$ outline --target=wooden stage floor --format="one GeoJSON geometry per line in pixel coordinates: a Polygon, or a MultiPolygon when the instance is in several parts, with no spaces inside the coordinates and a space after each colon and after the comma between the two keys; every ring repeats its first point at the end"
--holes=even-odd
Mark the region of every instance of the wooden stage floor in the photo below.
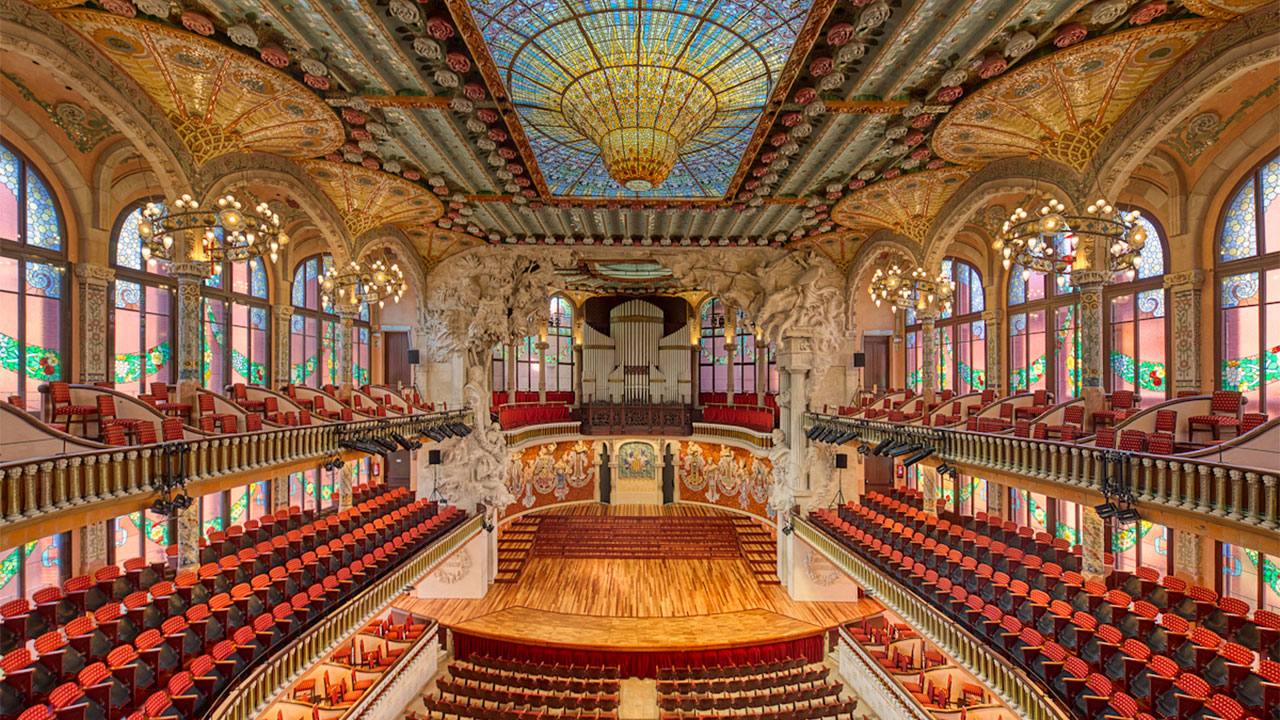
{"type": "MultiPolygon", "coordinates": [[[[663,651],[721,648],[764,644],[809,637],[836,625],[881,611],[880,603],[869,599],[851,602],[794,602],[781,586],[759,584],[744,559],[579,559],[529,558],[517,582],[492,585],[484,599],[429,599],[405,597],[396,603],[411,611],[438,618],[441,624],[471,635],[535,645],[638,651],[663,651]]],[[[674,507],[651,509],[578,506],[575,514],[679,514],[674,507]]],[[[709,514],[704,508],[688,508],[695,514],[709,514]]]]}

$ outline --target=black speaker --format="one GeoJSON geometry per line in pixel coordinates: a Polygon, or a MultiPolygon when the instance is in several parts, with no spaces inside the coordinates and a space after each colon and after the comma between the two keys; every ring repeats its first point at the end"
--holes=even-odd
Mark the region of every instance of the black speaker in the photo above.
{"type": "Polygon", "coordinates": [[[431,449],[428,454],[429,464],[432,465],[437,465],[441,464],[441,451],[438,449],[431,449]]]}
{"type": "Polygon", "coordinates": [[[420,355],[418,350],[408,350],[408,364],[415,365],[420,363],[420,355]]]}
{"type": "Polygon", "coordinates": [[[835,467],[838,469],[844,469],[848,467],[848,455],[844,453],[839,453],[835,455],[835,467]]]}
{"type": "Polygon", "coordinates": [[[865,367],[866,363],[866,357],[864,352],[856,352],[853,356],[853,366],[858,368],[865,367]]]}

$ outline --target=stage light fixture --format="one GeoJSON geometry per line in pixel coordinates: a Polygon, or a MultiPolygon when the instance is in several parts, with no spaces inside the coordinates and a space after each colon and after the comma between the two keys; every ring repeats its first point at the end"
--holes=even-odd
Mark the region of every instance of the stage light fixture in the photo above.
{"type": "Polygon", "coordinates": [[[896,443],[896,440],[892,438],[886,438],[879,443],[871,450],[871,454],[878,456],[882,454],[887,448],[896,443]]]}
{"type": "Polygon", "coordinates": [[[806,439],[810,440],[814,440],[818,436],[819,432],[823,427],[819,425],[813,425],[805,431],[805,435],[806,439]]]}
{"type": "Polygon", "coordinates": [[[1113,503],[1109,501],[1094,507],[1096,512],[1101,519],[1109,519],[1117,516],[1119,512],[1118,507],[1113,503]]]}
{"type": "Polygon", "coordinates": [[[1132,524],[1137,523],[1140,519],[1140,515],[1137,509],[1131,506],[1127,506],[1119,510],[1115,517],[1117,521],[1123,524],[1132,524]]]}
{"type": "Polygon", "coordinates": [[[868,456],[872,454],[871,448],[866,445],[859,445],[857,449],[857,454],[864,456],[868,456]]]}
{"type": "Polygon", "coordinates": [[[904,468],[908,468],[933,454],[934,450],[932,447],[923,447],[905,459],[902,464],[903,464],[904,468]]]}
{"type": "Polygon", "coordinates": [[[921,450],[923,448],[918,445],[908,443],[904,443],[899,446],[891,449],[885,453],[891,457],[897,457],[921,450]]]}

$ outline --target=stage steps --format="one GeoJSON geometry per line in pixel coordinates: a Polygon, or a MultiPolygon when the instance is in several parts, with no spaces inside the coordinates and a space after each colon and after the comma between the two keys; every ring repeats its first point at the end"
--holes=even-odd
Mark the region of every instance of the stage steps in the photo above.
{"type": "Polygon", "coordinates": [[[499,531],[498,546],[498,567],[494,583],[513,583],[518,580],[534,543],[540,520],[540,516],[528,515],[513,520],[499,531]]]}
{"type": "Polygon", "coordinates": [[[730,517],[651,516],[542,516],[536,532],[532,550],[532,556],[589,559],[724,559],[743,557],[740,540],[730,517]]]}
{"type": "Polygon", "coordinates": [[[742,555],[755,575],[758,583],[765,585],[781,585],[776,573],[776,540],[773,530],[750,517],[736,516],[732,520],[737,533],[742,555]]]}

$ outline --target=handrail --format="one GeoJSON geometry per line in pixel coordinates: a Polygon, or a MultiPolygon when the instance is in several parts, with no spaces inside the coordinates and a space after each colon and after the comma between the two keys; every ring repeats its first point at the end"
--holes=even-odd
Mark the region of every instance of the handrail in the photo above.
{"type": "Polygon", "coordinates": [[[397,570],[368,587],[302,635],[283,647],[271,657],[260,661],[256,668],[214,706],[208,716],[213,720],[250,720],[286,685],[301,672],[334,649],[346,636],[363,625],[409,585],[414,583],[450,554],[482,529],[483,516],[477,515],[462,524],[435,544],[420,552],[397,570]]]}
{"type": "Polygon", "coordinates": [[[1063,705],[1001,655],[991,651],[988,644],[930,605],[896,580],[857,557],[803,519],[796,517],[793,521],[794,532],[845,572],[861,587],[891,609],[925,636],[942,648],[995,692],[1016,712],[1030,720],[1071,720],[1072,715],[1063,705]]]}
{"type": "MultiPolygon", "coordinates": [[[[150,445],[123,446],[34,458],[0,464],[0,527],[72,506],[157,492],[152,480],[163,471],[164,449],[172,443],[150,445]]],[[[187,477],[190,481],[208,480],[267,468],[278,464],[325,456],[341,451],[340,440],[344,434],[366,434],[384,437],[395,431],[412,437],[420,427],[446,421],[465,421],[465,409],[322,425],[291,427],[254,432],[210,436],[181,443],[188,448],[187,477]]]]}
{"type": "Polygon", "coordinates": [[[1155,455],[1115,450],[1073,443],[960,430],[899,425],[887,422],[809,413],[805,421],[843,426],[860,434],[853,442],[873,445],[892,437],[922,441],[935,449],[933,459],[1075,486],[1101,493],[1104,477],[1130,488],[1136,499],[1213,515],[1219,518],[1269,529],[1280,528],[1277,516],[1277,485],[1280,480],[1280,469],[1245,467],[1179,455],[1155,455]]]}

